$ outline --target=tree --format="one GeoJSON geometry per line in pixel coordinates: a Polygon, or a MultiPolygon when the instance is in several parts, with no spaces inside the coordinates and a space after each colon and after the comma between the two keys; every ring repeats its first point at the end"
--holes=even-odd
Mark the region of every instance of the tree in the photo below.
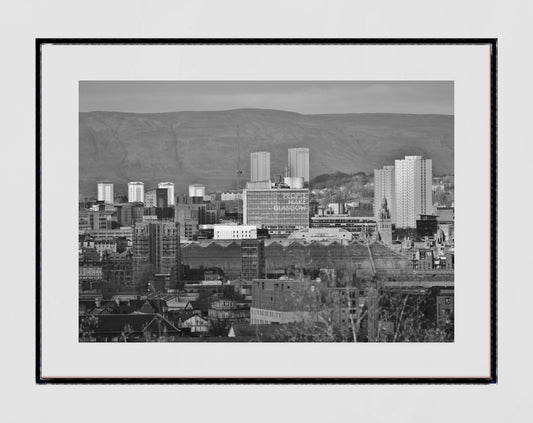
{"type": "Polygon", "coordinates": [[[282,342],[454,342],[454,328],[453,321],[438,324],[433,321],[428,311],[428,298],[425,294],[379,289],[379,278],[356,279],[349,269],[341,269],[336,270],[335,286],[328,286],[324,283],[301,275],[291,293],[288,309],[295,310],[295,323],[280,325],[277,331],[277,340],[282,342]]]}
{"type": "Polygon", "coordinates": [[[96,316],[89,315],[84,317],[80,320],[79,329],[79,342],[90,342],[94,340],[93,337],[95,329],[98,327],[99,322],[96,316]]]}
{"type": "Polygon", "coordinates": [[[356,342],[359,332],[361,316],[358,311],[357,302],[357,288],[346,283],[342,286],[331,287],[318,280],[313,280],[302,274],[295,284],[291,284],[291,292],[286,301],[286,309],[293,310],[294,322],[287,325],[281,325],[277,331],[277,340],[284,342],[356,342]]]}

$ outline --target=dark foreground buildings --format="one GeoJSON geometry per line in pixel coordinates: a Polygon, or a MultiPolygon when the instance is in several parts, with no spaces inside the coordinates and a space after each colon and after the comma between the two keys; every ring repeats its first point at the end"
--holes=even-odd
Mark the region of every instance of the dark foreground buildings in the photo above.
{"type": "Polygon", "coordinates": [[[181,266],[180,263],[180,244],[179,227],[177,223],[161,221],[155,221],[153,222],[143,222],[135,224],[133,231],[133,239],[132,252],[133,256],[132,273],[134,286],[145,285],[153,278],[157,277],[164,280],[166,288],[177,288],[181,266]]]}

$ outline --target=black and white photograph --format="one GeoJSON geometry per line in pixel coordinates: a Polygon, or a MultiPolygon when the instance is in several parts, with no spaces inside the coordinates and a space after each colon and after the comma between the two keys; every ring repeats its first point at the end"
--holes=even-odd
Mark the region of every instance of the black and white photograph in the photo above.
{"type": "Polygon", "coordinates": [[[454,222],[454,80],[342,81],[81,81],[79,90],[79,342],[126,342],[223,343],[227,342],[426,343],[454,343],[454,327],[462,323],[454,318],[455,227],[454,222]]]}
{"type": "Polygon", "coordinates": [[[421,0],[366,2],[347,0],[188,2],[178,0],[30,1],[5,4],[2,31],[2,166],[3,197],[2,280],[3,284],[2,415],[5,422],[138,422],[183,420],[246,423],[355,421],[382,422],[526,422],[531,420],[531,299],[529,234],[533,60],[531,54],[533,3],[526,0],[429,2],[421,0]]]}
{"type": "Polygon", "coordinates": [[[295,40],[277,41],[128,41],[40,40],[37,60],[42,65],[38,102],[42,168],[41,282],[37,283],[37,380],[60,384],[66,381],[154,383],[308,383],[379,383],[386,381],[405,383],[489,383],[495,378],[496,353],[493,262],[494,246],[492,163],[495,154],[493,44],[490,40],[399,42],[295,40]]]}

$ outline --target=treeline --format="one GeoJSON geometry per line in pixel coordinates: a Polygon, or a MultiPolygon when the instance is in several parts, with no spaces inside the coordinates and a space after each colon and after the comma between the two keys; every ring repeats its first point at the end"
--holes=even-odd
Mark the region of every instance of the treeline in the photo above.
{"type": "Polygon", "coordinates": [[[364,172],[360,172],[349,174],[342,172],[337,172],[330,174],[323,174],[318,176],[314,178],[310,181],[310,189],[319,189],[330,188],[349,185],[350,184],[364,185],[371,180],[371,176],[366,175],[364,172]]]}

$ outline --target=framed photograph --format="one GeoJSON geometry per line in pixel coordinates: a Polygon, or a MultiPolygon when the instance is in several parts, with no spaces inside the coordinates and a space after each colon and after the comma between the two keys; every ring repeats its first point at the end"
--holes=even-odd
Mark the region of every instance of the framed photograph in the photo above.
{"type": "Polygon", "coordinates": [[[36,286],[36,381],[40,383],[496,383],[496,157],[497,39],[37,39],[36,44],[37,189],[38,267],[36,286]]]}

